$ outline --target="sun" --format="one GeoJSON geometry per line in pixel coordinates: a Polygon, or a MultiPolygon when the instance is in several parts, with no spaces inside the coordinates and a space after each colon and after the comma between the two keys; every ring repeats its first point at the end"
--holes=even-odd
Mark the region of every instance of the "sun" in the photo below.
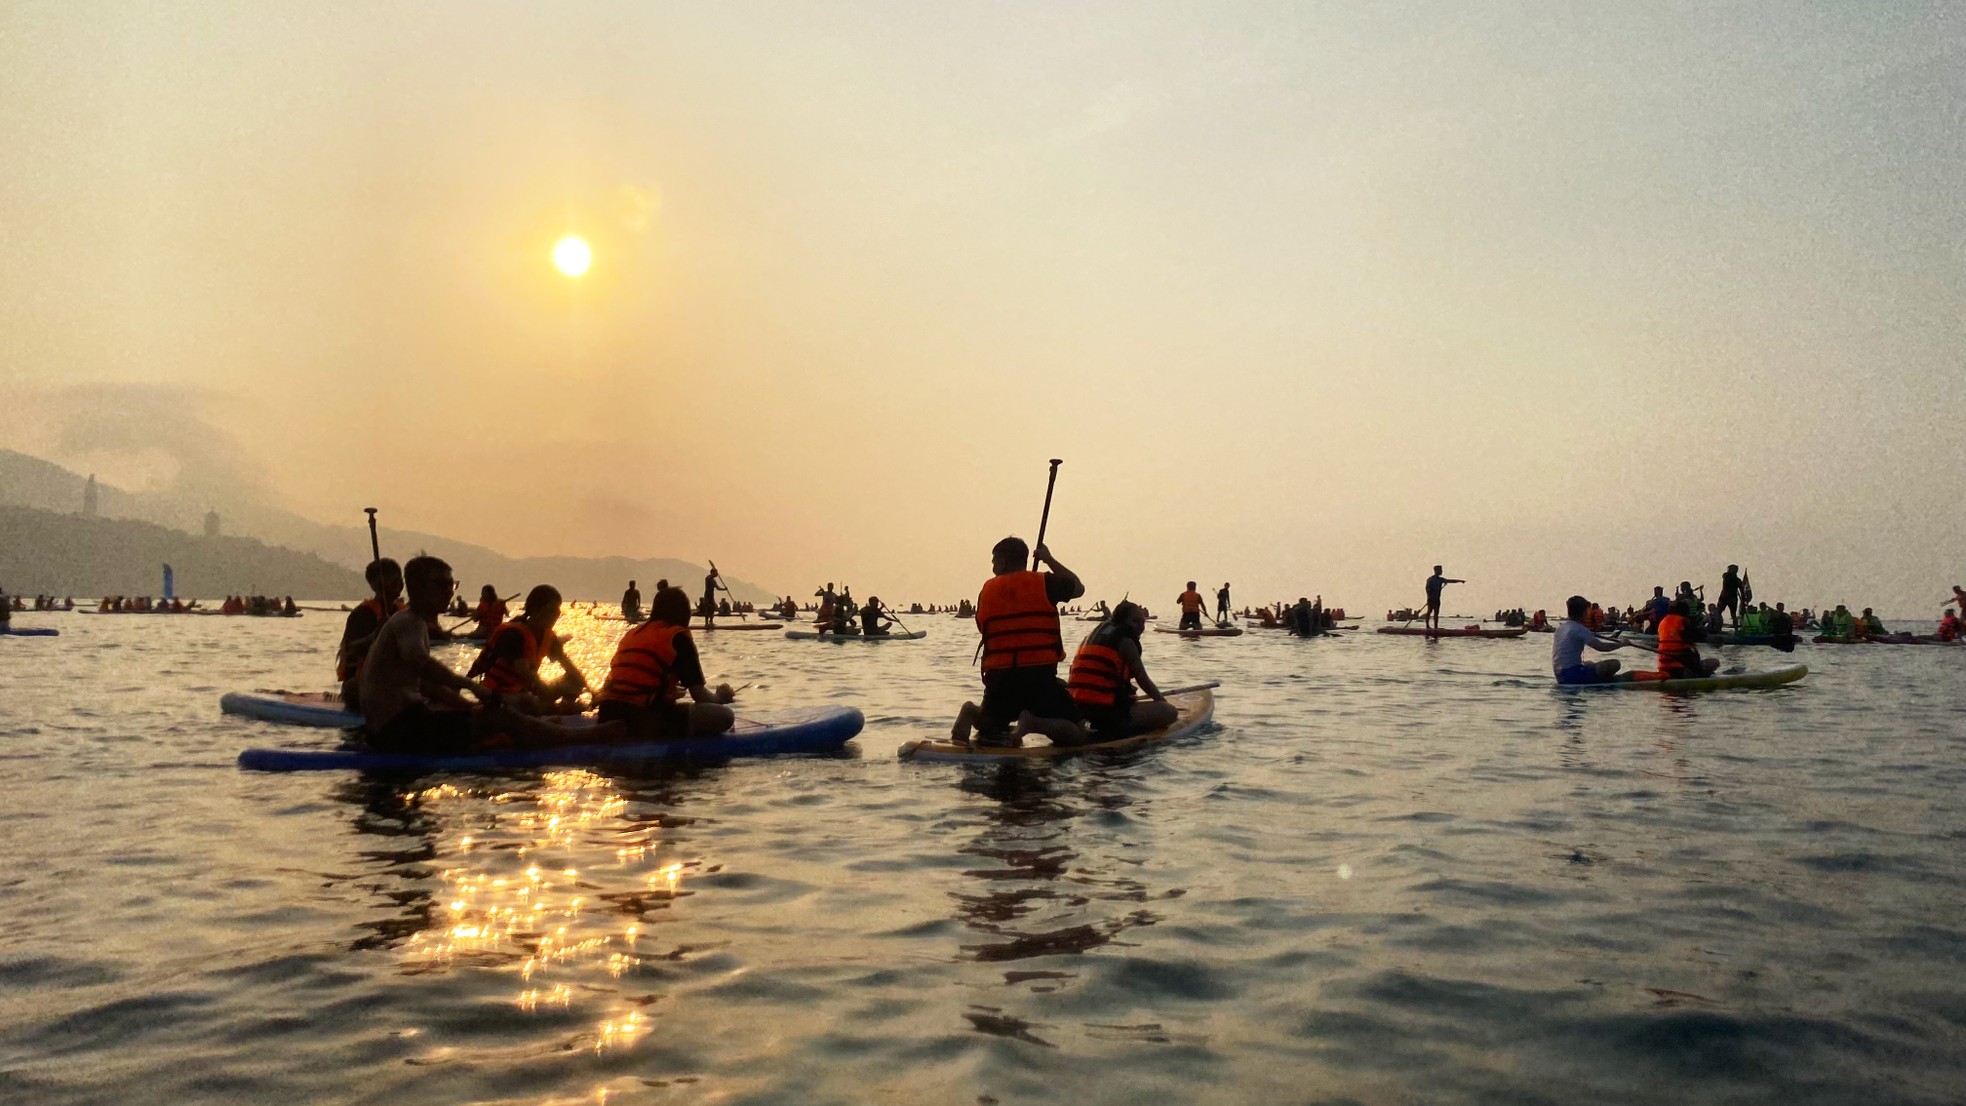
{"type": "Polygon", "coordinates": [[[571,278],[578,278],[588,271],[592,260],[592,252],[587,242],[576,235],[566,235],[556,243],[552,252],[553,263],[560,272],[571,278]]]}

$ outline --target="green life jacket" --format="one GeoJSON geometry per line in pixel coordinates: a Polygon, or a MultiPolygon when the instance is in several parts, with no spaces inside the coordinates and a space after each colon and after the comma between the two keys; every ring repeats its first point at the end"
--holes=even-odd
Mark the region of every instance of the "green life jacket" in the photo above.
{"type": "Polygon", "coordinates": [[[1752,612],[1744,613],[1741,618],[1742,632],[1746,634],[1759,635],[1767,633],[1764,616],[1757,610],[1752,612]]]}

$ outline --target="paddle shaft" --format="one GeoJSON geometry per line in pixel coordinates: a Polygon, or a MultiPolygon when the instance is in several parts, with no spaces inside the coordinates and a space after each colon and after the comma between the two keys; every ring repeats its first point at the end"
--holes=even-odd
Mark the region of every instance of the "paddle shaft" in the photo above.
{"type": "Polygon", "coordinates": [[[371,539],[372,555],[372,560],[380,560],[379,543],[377,524],[377,509],[373,507],[364,508],[367,515],[368,528],[371,539]]]}
{"type": "Polygon", "coordinates": [[[1058,470],[1063,460],[1054,458],[1049,461],[1049,474],[1040,527],[1035,545],[1033,547],[1032,570],[1036,570],[1039,565],[1038,550],[1043,548],[1058,470]]]}
{"type": "MultiPolygon", "coordinates": [[[[1203,683],[1170,689],[1160,689],[1163,697],[1167,696],[1217,688],[1221,686],[1220,681],[1211,681],[1203,683]]],[[[1134,700],[1145,700],[1144,696],[1135,695],[1134,700]]]]}

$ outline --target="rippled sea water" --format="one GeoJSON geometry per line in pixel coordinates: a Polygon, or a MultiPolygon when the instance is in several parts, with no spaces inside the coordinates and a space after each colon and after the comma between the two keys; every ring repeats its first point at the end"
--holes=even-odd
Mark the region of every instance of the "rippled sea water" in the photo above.
{"type": "MultiPolygon", "coordinates": [[[[299,620],[21,615],[19,625],[58,625],[60,639],[0,638],[0,1102],[779,1103],[1956,1103],[1966,1096],[1966,649],[1800,647],[1811,676],[1787,689],[1685,696],[1552,690],[1546,639],[1431,642],[1363,633],[1303,643],[1271,632],[1196,642],[1149,634],[1146,659],[1164,685],[1221,678],[1215,725],[1182,742],[1124,756],[996,767],[899,763],[901,741],[939,731],[975,685],[972,625],[943,615],[911,619],[929,638],[874,646],[792,642],[768,633],[698,635],[712,677],[752,683],[746,707],[852,703],[869,719],[851,755],[741,762],[632,777],[573,771],[393,778],[242,773],[232,761],[244,746],[336,739],[219,715],[224,690],[326,687],[341,617],[317,613],[299,620]]],[[[563,623],[600,670],[621,627],[580,613],[563,623]]],[[[1725,649],[1759,668],[1790,659],[1765,649],[1725,649]]]]}

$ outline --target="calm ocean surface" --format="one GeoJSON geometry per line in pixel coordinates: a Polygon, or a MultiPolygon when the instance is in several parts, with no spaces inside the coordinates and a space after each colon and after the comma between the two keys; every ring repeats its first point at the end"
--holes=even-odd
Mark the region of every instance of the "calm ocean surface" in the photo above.
{"type": "MultiPolygon", "coordinates": [[[[340,615],[293,620],[22,615],[16,624],[59,626],[60,639],[0,638],[0,1102],[660,1103],[1957,1103],[1966,1098],[1966,649],[1800,646],[1811,676],[1788,689],[1685,697],[1551,689],[1547,639],[1436,642],[1363,633],[1301,643],[1270,631],[1195,643],[1149,634],[1146,659],[1164,686],[1220,678],[1216,724],[1184,742],[1122,757],[1000,767],[903,764],[893,754],[903,739],[939,732],[975,685],[972,625],[943,615],[911,619],[927,640],[869,646],[784,641],[774,633],[698,635],[713,680],[755,681],[742,706],[859,705],[869,721],[850,756],[752,761],[633,778],[568,771],[394,779],[242,773],[233,759],[247,745],[335,741],[336,735],[221,717],[224,690],[327,687],[340,615]]],[[[622,625],[566,619],[597,677],[622,625]]],[[[1792,659],[1762,648],[1720,652],[1760,668],[1792,659]]]]}

